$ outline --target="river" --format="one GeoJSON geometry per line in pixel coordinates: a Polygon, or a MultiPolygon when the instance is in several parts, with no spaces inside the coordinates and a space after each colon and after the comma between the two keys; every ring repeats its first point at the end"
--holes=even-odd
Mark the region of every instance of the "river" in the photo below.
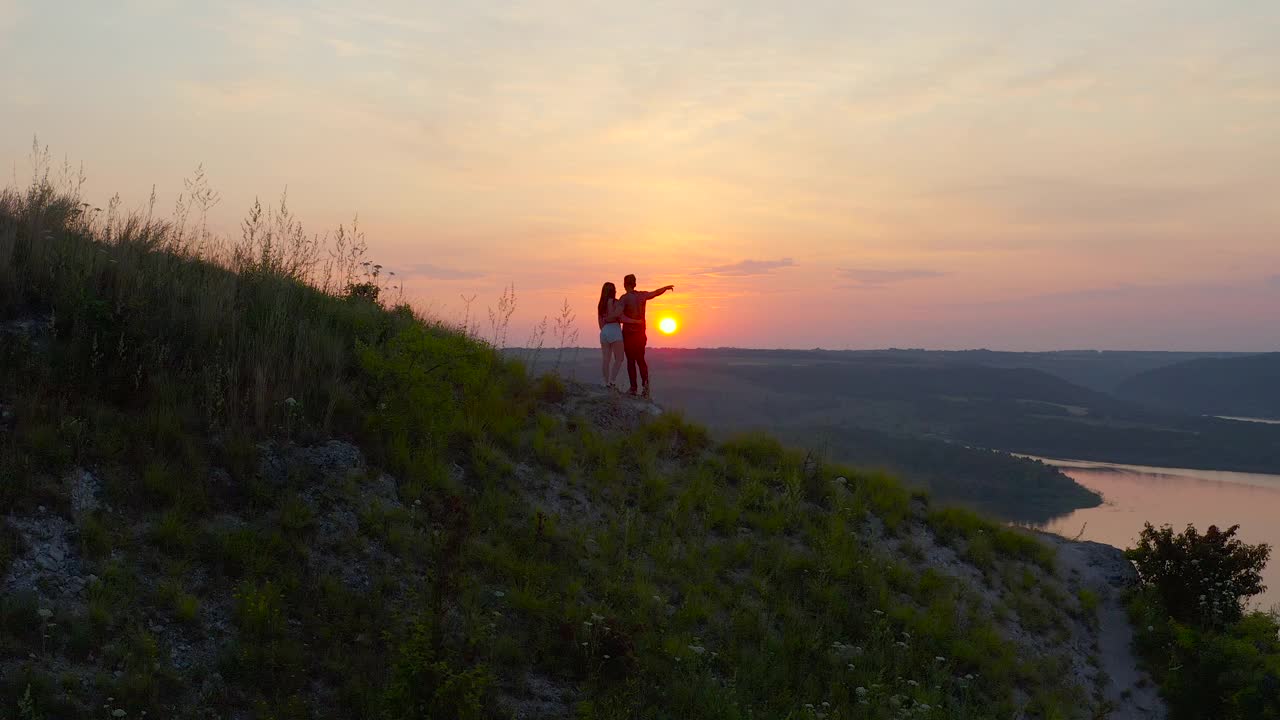
{"type": "Polygon", "coordinates": [[[1190,523],[1202,532],[1214,524],[1224,528],[1239,523],[1238,538],[1249,543],[1267,543],[1276,549],[1263,575],[1269,590],[1251,601],[1253,607],[1267,609],[1280,605],[1280,475],[1153,467],[1039,458],[1045,462],[1056,466],[1082,485],[1100,493],[1105,501],[1101,506],[1076,511],[1043,524],[1041,528],[1066,537],[1097,541],[1122,548],[1133,547],[1145,521],[1157,526],[1168,523],[1178,531],[1190,523]]]}

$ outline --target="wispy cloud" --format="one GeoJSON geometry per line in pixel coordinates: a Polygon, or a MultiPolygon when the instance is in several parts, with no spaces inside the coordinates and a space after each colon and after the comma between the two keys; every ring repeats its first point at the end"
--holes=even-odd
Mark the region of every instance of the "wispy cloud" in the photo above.
{"type": "Polygon", "coordinates": [[[783,258],[776,260],[755,260],[749,259],[736,263],[718,266],[705,270],[697,274],[717,276],[754,276],[770,274],[778,270],[796,266],[792,258],[783,258]]]}
{"type": "Polygon", "coordinates": [[[1267,278],[1267,282],[1272,285],[1280,287],[1280,274],[1269,276],[1271,277],[1267,278]]]}
{"type": "Polygon", "coordinates": [[[852,283],[846,287],[878,287],[907,281],[941,277],[950,274],[945,272],[923,269],[907,269],[893,270],[854,268],[840,269],[839,274],[841,278],[852,283]]]}
{"type": "Polygon", "coordinates": [[[474,271],[445,267],[428,263],[418,263],[399,269],[400,274],[414,277],[441,280],[464,280],[477,279],[485,276],[485,273],[474,271]]]}

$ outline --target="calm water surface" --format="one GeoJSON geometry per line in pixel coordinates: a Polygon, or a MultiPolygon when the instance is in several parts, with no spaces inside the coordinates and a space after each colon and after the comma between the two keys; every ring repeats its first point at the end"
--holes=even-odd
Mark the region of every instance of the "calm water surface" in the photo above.
{"type": "Polygon", "coordinates": [[[1055,465],[1082,485],[1100,493],[1105,502],[1099,507],[1076,511],[1042,525],[1043,529],[1068,537],[1075,537],[1083,532],[1082,539],[1100,542],[1122,548],[1134,546],[1145,521],[1155,525],[1170,524],[1178,531],[1191,522],[1202,532],[1210,525],[1224,527],[1239,524],[1238,538],[1250,543],[1267,542],[1277,549],[1264,573],[1264,582],[1270,589],[1254,601],[1255,606],[1268,609],[1280,603],[1280,475],[1273,475],[1141,466],[1047,459],[1043,462],[1055,465]]]}

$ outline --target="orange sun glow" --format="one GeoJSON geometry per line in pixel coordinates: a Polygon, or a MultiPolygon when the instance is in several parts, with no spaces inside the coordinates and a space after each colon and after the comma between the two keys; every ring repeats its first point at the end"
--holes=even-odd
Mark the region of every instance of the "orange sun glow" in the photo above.
{"type": "Polygon", "coordinates": [[[672,334],[677,331],[678,326],[677,321],[673,318],[668,317],[662,319],[659,323],[659,328],[663,334],[672,334]]]}

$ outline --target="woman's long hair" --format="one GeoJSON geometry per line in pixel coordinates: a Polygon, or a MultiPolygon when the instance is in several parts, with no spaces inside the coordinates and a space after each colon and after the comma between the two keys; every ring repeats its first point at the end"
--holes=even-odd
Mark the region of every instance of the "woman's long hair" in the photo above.
{"type": "Polygon", "coordinates": [[[609,306],[609,302],[616,299],[616,286],[611,282],[605,282],[602,287],[601,296],[598,305],[598,317],[603,318],[607,313],[609,306]]]}

